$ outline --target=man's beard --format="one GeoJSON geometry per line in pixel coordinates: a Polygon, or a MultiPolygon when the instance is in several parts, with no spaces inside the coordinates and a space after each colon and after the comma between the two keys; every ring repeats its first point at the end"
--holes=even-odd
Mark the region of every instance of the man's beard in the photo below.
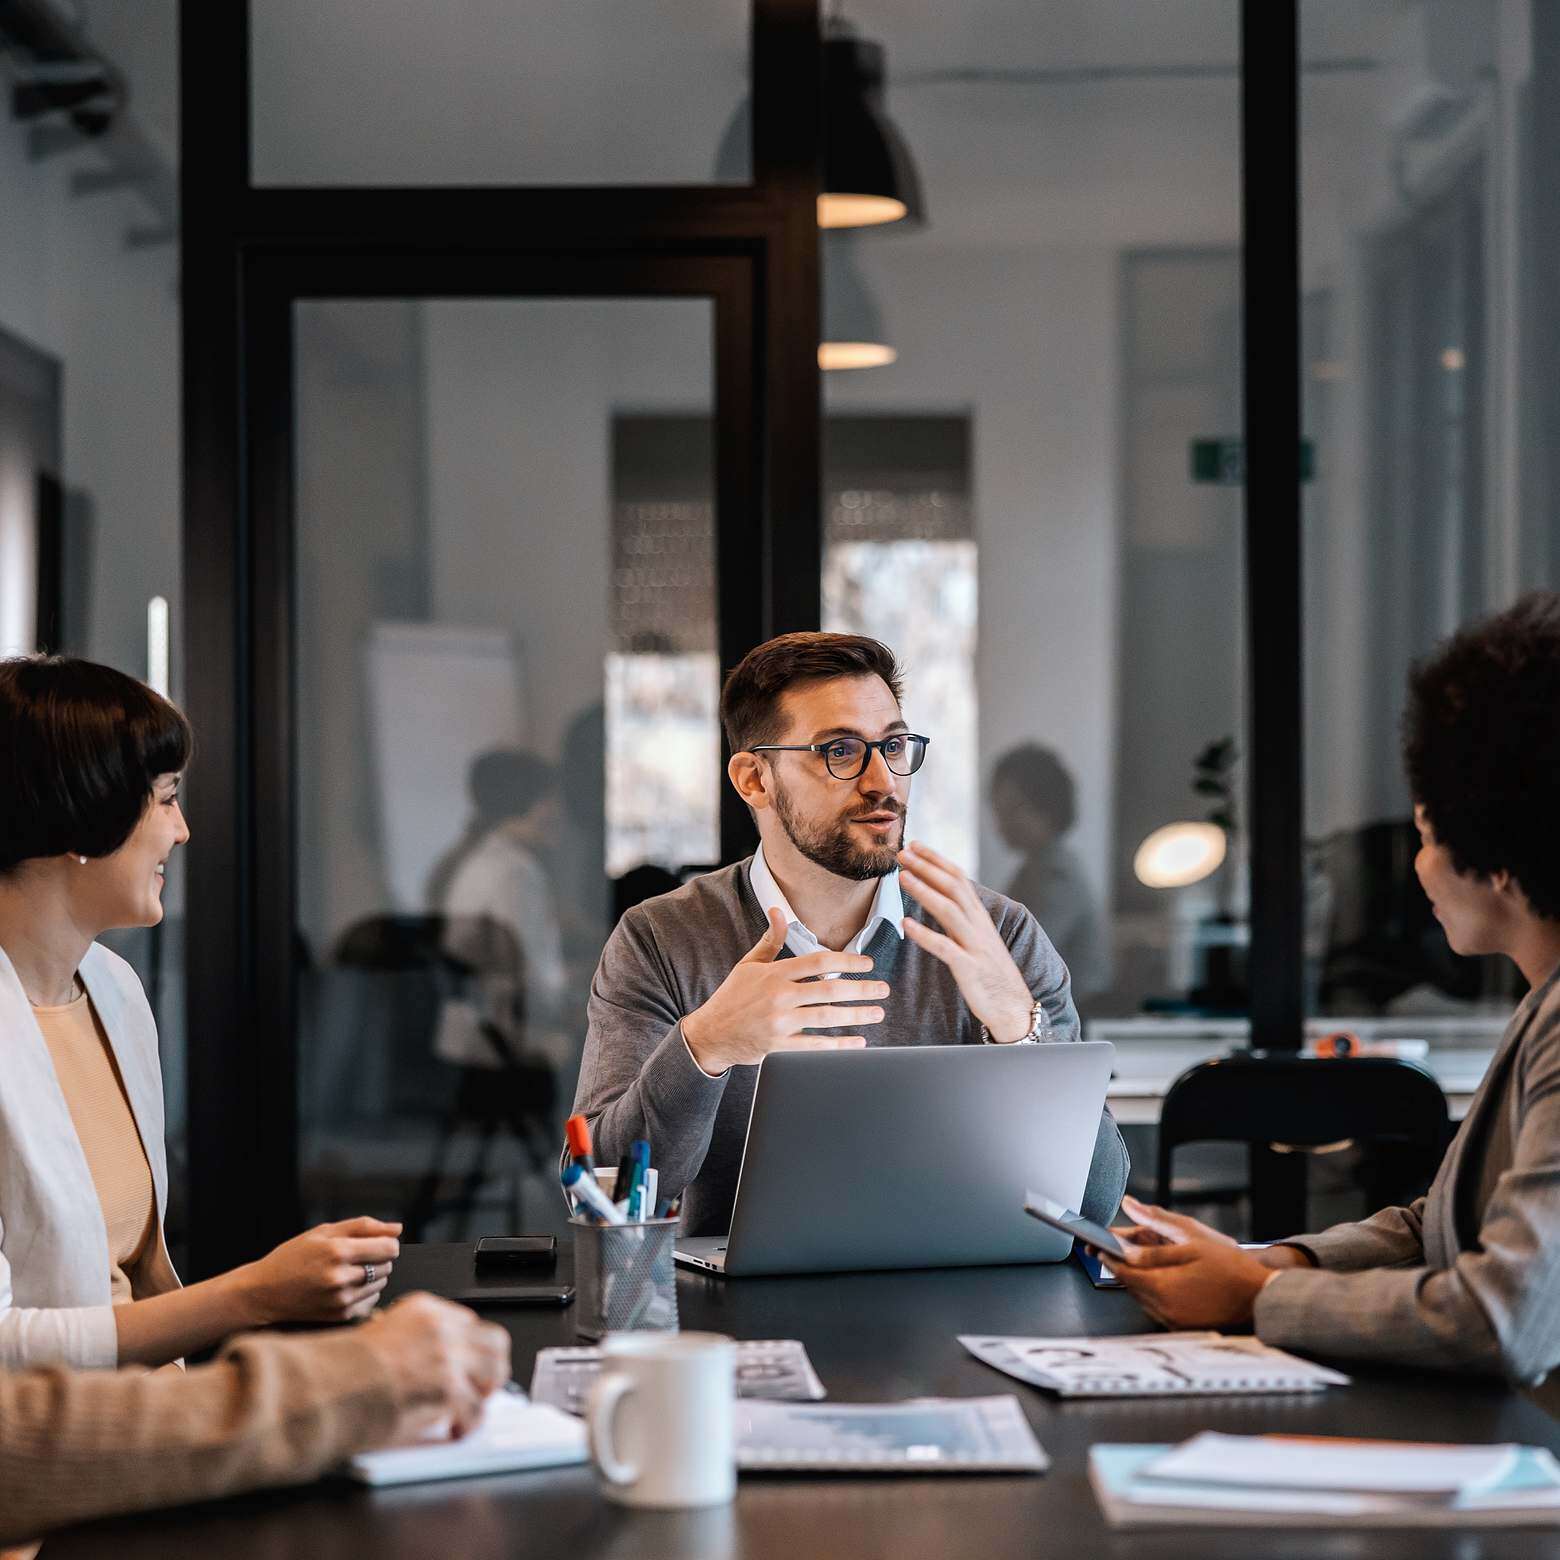
{"type": "Polygon", "coordinates": [[[851,836],[849,818],[841,818],[829,823],[816,823],[803,818],[794,810],[785,787],[777,786],[775,794],[775,812],[790,841],[804,857],[827,871],[846,879],[860,881],[884,877],[898,868],[897,856],[903,844],[906,817],[905,811],[897,801],[887,798],[873,806],[862,807],[853,816],[875,811],[894,811],[899,814],[896,834],[877,845],[861,846],[851,836]]]}

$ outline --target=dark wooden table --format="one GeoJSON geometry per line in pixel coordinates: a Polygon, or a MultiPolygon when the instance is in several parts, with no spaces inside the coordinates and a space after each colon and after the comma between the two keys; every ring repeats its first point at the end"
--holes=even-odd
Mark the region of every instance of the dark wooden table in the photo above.
{"type": "MultiPolygon", "coordinates": [[[[1560,1427],[1531,1401],[1488,1383],[1355,1371],[1356,1385],[1309,1397],[1062,1403],[972,1361],[954,1339],[957,1332],[1064,1335],[1145,1330],[1137,1305],[1120,1293],[1095,1292],[1074,1264],[736,1281],[679,1273],[682,1326],[726,1332],[738,1338],[800,1338],[833,1400],[850,1402],[1014,1392],[1054,1463],[1044,1476],[743,1477],[734,1506],[700,1514],[630,1512],[604,1501],[588,1468],[551,1470],[373,1492],[337,1482],[77,1528],[46,1543],[43,1560],[112,1554],[122,1560],[183,1554],[323,1560],[425,1560],[429,1557],[546,1557],[550,1560],[941,1560],[955,1556],[1016,1560],[1046,1554],[1180,1560],[1187,1556],[1363,1558],[1560,1556],[1560,1531],[1326,1532],[1191,1529],[1120,1534],[1105,1526],[1086,1478],[1087,1448],[1096,1441],[1176,1441],[1204,1428],[1485,1442],[1509,1440],[1560,1447],[1560,1427]]],[[[406,1247],[394,1275],[392,1293],[421,1288],[450,1293],[473,1283],[469,1245],[406,1247]]],[[[513,1334],[515,1377],[527,1385],[538,1348],[575,1342],[572,1312],[492,1311],[513,1334]]],[[[557,1277],[569,1277],[570,1255],[563,1253],[557,1277]]]]}

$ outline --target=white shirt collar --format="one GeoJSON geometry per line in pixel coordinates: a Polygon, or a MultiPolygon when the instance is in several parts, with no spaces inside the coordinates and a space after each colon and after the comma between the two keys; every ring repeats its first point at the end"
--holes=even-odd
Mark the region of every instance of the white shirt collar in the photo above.
{"type": "MultiPolygon", "coordinates": [[[[780,909],[786,919],[788,929],[786,945],[796,957],[820,951],[822,946],[814,934],[796,916],[770,870],[760,844],[750,864],[749,873],[750,885],[760,907],[766,914],[771,907],[780,909]]],[[[897,868],[880,879],[865,926],[843,952],[862,953],[883,921],[889,923],[903,940],[904,909],[897,868]]]]}

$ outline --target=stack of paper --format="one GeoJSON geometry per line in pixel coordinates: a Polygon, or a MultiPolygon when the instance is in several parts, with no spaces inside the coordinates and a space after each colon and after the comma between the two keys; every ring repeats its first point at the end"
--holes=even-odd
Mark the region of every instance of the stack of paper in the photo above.
{"type": "Polygon", "coordinates": [[[1163,1445],[1096,1445],[1090,1452],[1090,1477],[1107,1519],[1114,1525],[1329,1526],[1560,1525],[1560,1466],[1546,1449],[1512,1445],[1470,1446],[1277,1436],[1242,1437],[1205,1432],[1176,1448],[1163,1445]]]}
{"type": "Polygon", "coordinates": [[[958,1339],[975,1357],[1009,1375],[1065,1397],[1102,1397],[1310,1392],[1350,1383],[1347,1376],[1265,1345],[1254,1337],[1188,1332],[1094,1338],[1045,1338],[966,1335],[958,1339]]]}

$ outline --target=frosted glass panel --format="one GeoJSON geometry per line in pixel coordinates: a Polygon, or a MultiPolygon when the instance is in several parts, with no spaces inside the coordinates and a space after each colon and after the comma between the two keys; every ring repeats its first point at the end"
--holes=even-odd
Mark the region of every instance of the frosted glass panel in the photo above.
{"type": "Polygon", "coordinates": [[[253,178],[258,185],[676,184],[749,181],[747,117],[726,136],[748,92],[749,7],[741,0],[520,0],[374,0],[256,0],[252,6],[253,178]]]}
{"type": "Polygon", "coordinates": [[[411,1239],[546,1229],[564,1218],[553,1157],[575,1086],[591,975],[620,909],[716,859],[720,759],[716,717],[712,403],[713,307],[706,299],[390,301],[305,301],[296,310],[298,977],[300,1024],[300,1176],[311,1221],[367,1210],[407,1220],[411,1239]],[[635,436],[622,408],[675,410],[686,453],[674,502],[656,465],[667,444],[635,436]]]}

